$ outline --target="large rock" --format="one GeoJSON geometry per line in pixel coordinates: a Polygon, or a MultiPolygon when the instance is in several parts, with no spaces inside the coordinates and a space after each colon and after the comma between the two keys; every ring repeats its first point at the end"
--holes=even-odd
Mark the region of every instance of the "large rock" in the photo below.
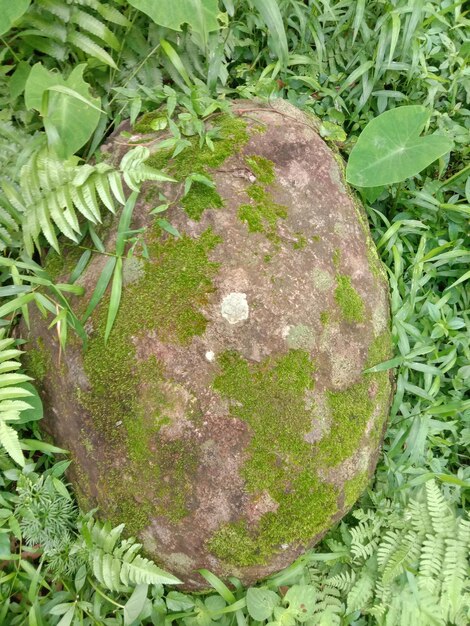
{"type": "MultiPolygon", "coordinates": [[[[316,542],[345,514],[365,487],[374,469],[390,403],[391,385],[387,372],[362,374],[363,370],[390,357],[388,287],[361,208],[345,186],[341,163],[316,132],[314,120],[282,101],[269,105],[240,101],[233,104],[233,116],[212,117],[212,126],[219,126],[221,139],[214,141],[214,153],[195,142],[167,168],[178,180],[195,171],[214,178],[216,190],[196,182],[182,201],[182,185],[168,185],[165,192],[176,201],[165,217],[183,234],[179,240],[159,229],[149,211],[160,202],[155,184],[143,192],[135,210],[134,228],[144,228],[148,261],[140,244],[124,265],[124,289],[119,313],[107,346],[103,340],[108,302],[105,298],[87,325],[89,344],[85,352],[78,341],[72,341],[60,361],[56,334],[38,317],[32,323],[31,367],[41,377],[47,412],[46,426],[57,444],[70,450],[73,460],[70,475],[83,508],[98,507],[100,517],[126,523],[129,532],[138,536],[151,556],[195,589],[204,583],[195,570],[204,566],[219,575],[234,575],[249,583],[283,567],[316,542]]],[[[108,257],[96,254],[79,282],[87,289],[86,303],[108,257]]],[[[115,156],[133,141],[116,136],[105,149],[115,156]]],[[[55,271],[64,279],[75,261],[68,257],[55,271]]],[[[169,154],[160,152],[152,156],[155,167],[165,166],[169,154]]],[[[116,223],[108,227],[108,248],[114,249],[116,223]]],[[[152,118],[148,115],[137,128],[151,130],[152,118]]]]}

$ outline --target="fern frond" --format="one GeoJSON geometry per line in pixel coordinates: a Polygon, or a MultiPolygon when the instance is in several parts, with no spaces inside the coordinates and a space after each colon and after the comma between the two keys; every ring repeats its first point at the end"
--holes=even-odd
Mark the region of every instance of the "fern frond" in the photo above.
{"type": "Polygon", "coordinates": [[[67,42],[72,44],[85,52],[90,56],[95,58],[114,69],[117,69],[117,65],[107,51],[88,36],[80,32],[70,32],[67,36],[67,42]]]}
{"type": "Polygon", "coordinates": [[[384,553],[379,547],[378,559],[383,571],[382,579],[384,584],[390,583],[392,581],[409,567],[416,562],[420,554],[421,542],[418,534],[411,529],[407,533],[398,537],[387,534],[384,541],[387,546],[388,557],[384,560],[384,553]],[[393,539],[394,544],[391,551],[390,547],[393,539]]]}
{"type": "Polygon", "coordinates": [[[356,574],[353,570],[349,570],[328,578],[327,581],[328,585],[345,593],[348,593],[355,583],[356,581],[356,574]]]}
{"type": "Polygon", "coordinates": [[[372,598],[375,580],[373,574],[368,569],[364,569],[352,587],[347,596],[347,612],[349,613],[360,610],[364,611],[372,598]]]}
{"type": "Polygon", "coordinates": [[[181,581],[160,569],[151,561],[143,557],[139,554],[142,545],[134,543],[131,539],[119,542],[124,526],[121,525],[113,529],[107,524],[103,524],[94,520],[89,520],[82,531],[88,546],[90,566],[96,579],[110,591],[121,591],[135,584],[177,584],[181,581]]]}
{"type": "Polygon", "coordinates": [[[441,605],[444,614],[450,622],[455,621],[455,618],[463,608],[462,602],[464,597],[464,592],[470,590],[470,575],[469,559],[470,553],[468,541],[463,541],[458,536],[455,538],[447,538],[445,541],[445,552],[443,565],[442,580],[441,605]]]}
{"type": "Polygon", "coordinates": [[[453,534],[454,518],[447,503],[444,498],[435,480],[427,481],[425,488],[426,494],[426,502],[433,528],[435,533],[445,536],[453,534]]]}
{"type": "Polygon", "coordinates": [[[442,537],[434,535],[427,535],[422,544],[419,567],[419,575],[418,582],[419,586],[424,588],[433,593],[438,594],[440,585],[440,578],[443,562],[445,545],[442,537]]]}

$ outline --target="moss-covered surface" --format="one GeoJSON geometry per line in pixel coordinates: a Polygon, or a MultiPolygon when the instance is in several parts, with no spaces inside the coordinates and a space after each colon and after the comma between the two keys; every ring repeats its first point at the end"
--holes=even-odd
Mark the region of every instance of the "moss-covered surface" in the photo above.
{"type": "MultiPolygon", "coordinates": [[[[173,150],[169,149],[159,150],[147,160],[148,165],[168,173],[178,181],[183,181],[192,174],[201,174],[211,180],[211,171],[221,167],[224,162],[231,156],[236,153],[248,142],[249,138],[245,121],[229,114],[221,114],[215,118],[214,124],[219,130],[219,136],[213,140],[213,150],[206,144],[200,148],[199,137],[190,138],[190,145],[173,158],[173,150]]],[[[215,189],[196,181],[187,195],[183,198],[181,203],[188,216],[193,219],[199,220],[206,209],[223,207],[222,199],[215,189]]]]}
{"type": "Polygon", "coordinates": [[[356,474],[356,475],[345,483],[344,488],[344,503],[347,508],[351,507],[366,488],[368,484],[370,479],[369,472],[365,470],[356,474]]]}
{"type": "MultiPolygon", "coordinates": [[[[283,544],[308,543],[317,534],[325,530],[338,510],[339,490],[333,485],[320,480],[321,467],[336,466],[354,454],[360,446],[368,421],[372,416],[376,405],[386,407],[389,393],[388,372],[363,375],[363,381],[343,392],[327,394],[332,416],[331,432],[313,447],[303,438],[311,429],[316,407],[308,407],[307,396],[314,388],[314,366],[307,352],[300,350],[291,350],[286,354],[276,358],[267,358],[261,364],[251,365],[236,353],[228,351],[220,357],[219,362],[222,372],[214,381],[214,388],[230,401],[230,413],[248,423],[252,436],[248,449],[248,458],[242,470],[247,489],[255,498],[267,492],[273,503],[273,510],[262,515],[256,527],[252,527],[244,520],[223,525],[217,530],[208,542],[208,548],[228,566],[249,566],[265,563],[283,544]],[[377,383],[377,391],[373,401],[369,395],[372,378],[377,383]]],[[[390,357],[390,338],[387,334],[376,338],[369,350],[367,368],[390,357]]],[[[357,498],[367,481],[367,471],[346,483],[345,500],[348,507],[357,498]]],[[[378,429],[387,416],[383,415],[377,419],[378,429]]]]}
{"type": "Polygon", "coordinates": [[[347,322],[354,323],[354,322],[359,323],[365,321],[365,306],[361,297],[351,284],[351,279],[349,276],[338,274],[336,278],[337,285],[334,296],[337,303],[342,313],[343,317],[347,322]]]}
{"type": "Polygon", "coordinates": [[[275,181],[274,164],[273,162],[259,155],[252,155],[245,158],[246,163],[260,184],[271,184],[275,181]]]}
{"type": "Polygon", "coordinates": [[[198,182],[193,183],[189,192],[184,197],[181,202],[181,204],[187,215],[194,220],[200,220],[205,210],[220,208],[224,205],[221,197],[214,188],[198,182]]]}
{"type": "Polygon", "coordinates": [[[281,543],[307,541],[327,526],[331,517],[336,511],[336,488],[318,480],[316,463],[311,454],[311,446],[302,438],[311,428],[314,410],[306,406],[306,395],[314,386],[314,366],[307,352],[300,350],[291,350],[286,354],[275,359],[269,358],[258,365],[251,365],[236,353],[226,352],[219,360],[222,372],[214,381],[214,388],[231,401],[230,410],[231,414],[247,422],[253,435],[247,451],[249,456],[242,471],[247,490],[256,495],[267,491],[278,509],[263,514],[255,531],[251,531],[244,523],[232,523],[221,527],[210,540],[209,547],[219,558],[234,565],[243,566],[265,562],[281,543]]]}
{"type": "Polygon", "coordinates": [[[246,192],[253,202],[249,204],[243,204],[239,207],[238,214],[239,219],[246,223],[248,230],[252,233],[256,232],[265,233],[268,239],[276,243],[280,240],[277,231],[277,223],[279,219],[284,219],[288,216],[286,207],[275,202],[269,192],[262,186],[258,184],[252,184],[247,188],[246,192]]]}
{"type": "Polygon", "coordinates": [[[48,254],[45,260],[44,268],[51,278],[54,281],[61,276],[67,275],[71,273],[85,250],[77,246],[78,245],[69,246],[65,244],[62,248],[62,254],[59,254],[55,251],[51,249],[48,254]]]}
{"type": "Polygon", "coordinates": [[[247,187],[246,193],[251,200],[251,203],[243,203],[238,210],[238,216],[241,221],[245,222],[250,233],[264,233],[269,240],[278,245],[280,239],[277,230],[278,220],[287,218],[287,207],[275,202],[272,195],[268,189],[268,185],[272,184],[275,180],[274,163],[266,158],[256,155],[252,155],[245,158],[245,162],[253,174],[256,178],[256,182],[247,187]]]}
{"type": "MultiPolygon", "coordinates": [[[[333,466],[353,455],[358,450],[368,422],[373,417],[375,406],[387,407],[387,399],[390,392],[390,385],[388,371],[371,374],[363,374],[361,382],[353,385],[343,391],[333,392],[327,392],[328,403],[332,418],[329,434],[321,439],[316,446],[318,460],[322,465],[333,466]],[[370,385],[373,380],[377,389],[374,398],[370,394],[370,385]]],[[[375,338],[369,349],[365,369],[391,358],[392,346],[389,333],[384,333],[375,338]]],[[[385,414],[377,419],[378,431],[381,432],[380,426],[386,418],[385,414]]]]}
{"type": "Polygon", "coordinates": [[[323,326],[327,326],[329,324],[330,320],[330,312],[326,310],[325,310],[321,312],[320,317],[320,321],[323,326]]]}
{"type": "MultiPolygon", "coordinates": [[[[212,280],[219,266],[208,259],[208,253],[221,241],[209,228],[197,240],[184,236],[180,239],[169,238],[162,242],[160,232],[155,231],[147,243],[150,261],[143,261],[143,276],[123,292],[119,311],[108,344],[103,343],[108,302],[102,303],[94,320],[94,331],[84,356],[84,367],[92,388],[89,393],[82,393],[80,399],[92,417],[96,429],[115,449],[117,455],[125,455],[126,461],[121,471],[129,475],[129,481],[106,472],[101,487],[106,493],[106,501],[116,503],[116,518],[131,525],[133,532],[137,532],[136,509],[141,511],[142,525],[149,520],[142,512],[150,509],[175,521],[184,516],[190,476],[198,462],[194,447],[188,441],[167,442],[160,434],[161,427],[170,421],[171,412],[178,400],[178,387],[164,377],[161,365],[154,356],[137,361],[133,338],[145,336],[145,331],[154,331],[161,341],[186,345],[193,337],[204,332],[207,322],[200,309],[213,289],[212,280]],[[137,504],[132,493],[136,484],[140,485],[138,494],[152,493],[153,500],[137,504]]],[[[110,460],[105,462],[109,469],[110,460]]]]}
{"type": "Polygon", "coordinates": [[[51,370],[51,357],[49,352],[45,348],[43,339],[41,337],[37,337],[34,341],[34,347],[28,349],[23,358],[26,371],[37,383],[41,384],[45,377],[47,372],[51,370]]]}

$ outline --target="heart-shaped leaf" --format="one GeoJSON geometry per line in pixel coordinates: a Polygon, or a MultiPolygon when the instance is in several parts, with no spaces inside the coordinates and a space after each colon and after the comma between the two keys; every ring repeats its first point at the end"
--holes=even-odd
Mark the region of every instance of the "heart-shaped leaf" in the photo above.
{"type": "Polygon", "coordinates": [[[28,109],[32,108],[40,111],[43,116],[49,146],[54,149],[58,156],[63,159],[70,157],[86,143],[94,131],[100,118],[100,99],[91,97],[89,93],[89,85],[83,80],[83,72],[86,66],[82,64],[75,67],[66,80],[59,73],[50,71],[40,63],[36,63],[32,68],[25,86],[25,102],[28,109]]]}
{"type": "Polygon", "coordinates": [[[395,108],[380,115],[367,125],[359,137],[352,151],[347,165],[346,176],[348,182],[358,187],[375,187],[400,182],[419,173],[434,161],[452,149],[452,141],[447,137],[435,134],[426,136],[420,136],[430,116],[430,111],[423,106],[414,105],[395,108]]]}

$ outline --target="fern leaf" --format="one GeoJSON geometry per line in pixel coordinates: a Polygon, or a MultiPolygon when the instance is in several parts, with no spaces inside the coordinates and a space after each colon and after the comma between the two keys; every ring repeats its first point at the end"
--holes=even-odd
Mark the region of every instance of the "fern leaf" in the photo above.
{"type": "Polygon", "coordinates": [[[469,589],[469,566],[468,562],[469,554],[468,544],[458,538],[447,538],[444,558],[442,578],[443,578],[442,586],[441,605],[444,613],[449,621],[454,621],[456,616],[463,608],[462,604],[463,592],[469,589]]]}
{"type": "Polygon", "coordinates": [[[25,461],[23,453],[21,449],[17,432],[3,420],[0,420],[0,443],[12,459],[22,467],[25,465],[25,461]]]}
{"type": "Polygon", "coordinates": [[[74,23],[84,30],[98,38],[115,50],[119,50],[120,44],[117,38],[111,30],[102,22],[93,16],[80,9],[74,7],[71,17],[71,22],[74,23]]]}
{"type": "Polygon", "coordinates": [[[182,581],[162,570],[151,561],[137,554],[131,562],[123,562],[120,574],[122,583],[127,586],[138,584],[178,584],[182,581]]]}
{"type": "Polygon", "coordinates": [[[347,596],[347,612],[349,613],[360,610],[364,611],[371,599],[373,594],[374,583],[374,579],[370,572],[366,569],[365,569],[354,584],[347,596]]]}
{"type": "Polygon", "coordinates": [[[426,482],[426,501],[432,524],[435,533],[447,536],[453,534],[453,522],[454,518],[451,513],[449,508],[438,486],[434,480],[426,482]]]}
{"type": "Polygon", "coordinates": [[[397,544],[390,555],[383,569],[383,574],[382,579],[385,584],[390,583],[406,569],[418,559],[420,552],[421,543],[417,534],[410,529],[404,536],[400,536],[397,544]]]}
{"type": "Polygon", "coordinates": [[[67,41],[81,49],[89,55],[108,65],[114,69],[118,69],[116,64],[111,56],[106,51],[106,50],[97,44],[89,37],[81,33],[73,32],[68,34],[67,41]]]}
{"type": "Polygon", "coordinates": [[[444,539],[440,536],[428,534],[422,544],[420,559],[418,585],[431,593],[438,595],[440,584],[440,576],[442,571],[444,554],[444,539]]]}
{"type": "Polygon", "coordinates": [[[96,189],[98,193],[99,198],[109,211],[113,213],[115,212],[115,208],[109,185],[108,180],[105,176],[97,176],[94,181],[96,189]]]}
{"type": "Polygon", "coordinates": [[[109,4],[105,3],[97,2],[95,9],[106,21],[122,26],[130,28],[131,24],[127,18],[117,9],[109,4]]]}
{"type": "Polygon", "coordinates": [[[71,7],[69,6],[61,0],[40,0],[40,5],[41,9],[44,9],[60,19],[64,23],[70,21],[71,7]]]}

